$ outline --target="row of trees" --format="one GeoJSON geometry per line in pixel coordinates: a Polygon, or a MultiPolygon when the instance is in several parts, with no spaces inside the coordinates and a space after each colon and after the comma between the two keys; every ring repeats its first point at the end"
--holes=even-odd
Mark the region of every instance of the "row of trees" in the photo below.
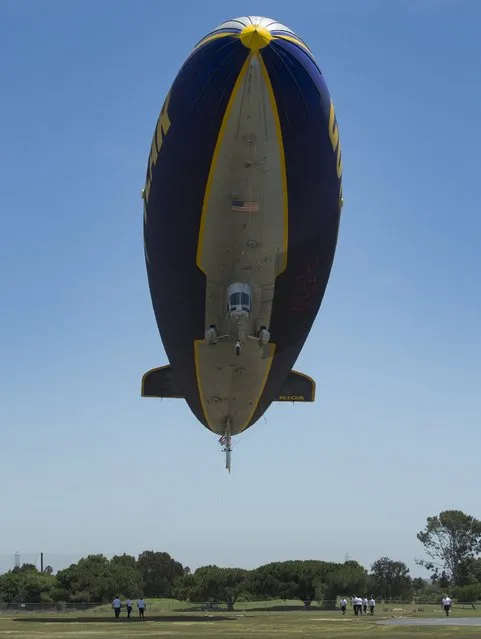
{"type": "Polygon", "coordinates": [[[417,535],[430,559],[417,562],[431,571],[431,581],[411,577],[407,566],[402,562],[383,557],[374,562],[369,571],[356,561],[351,560],[340,563],[313,560],[276,562],[264,565],[253,570],[204,566],[192,572],[165,552],[144,551],[137,558],[128,555],[116,556],[109,560],[104,555],[91,555],[55,574],[50,566],[42,572],[27,564],[0,575],[0,601],[8,603],[19,602],[109,602],[115,595],[134,598],[141,595],[148,598],[167,597],[190,602],[227,601],[232,607],[238,599],[250,600],[289,599],[303,601],[308,607],[312,601],[334,602],[339,595],[373,596],[379,599],[406,600],[416,597],[420,599],[438,601],[444,592],[449,591],[451,595],[463,601],[473,601],[481,596],[481,522],[459,511],[444,511],[438,516],[428,518],[426,528],[417,535]]]}

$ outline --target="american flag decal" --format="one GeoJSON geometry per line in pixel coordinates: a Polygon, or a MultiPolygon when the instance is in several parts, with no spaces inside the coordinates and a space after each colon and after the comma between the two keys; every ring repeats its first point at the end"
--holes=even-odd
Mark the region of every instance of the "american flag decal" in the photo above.
{"type": "Polygon", "coordinates": [[[243,212],[260,212],[260,201],[248,201],[240,199],[232,199],[232,211],[243,212]]]}
{"type": "Polygon", "coordinates": [[[225,436],[221,436],[219,439],[219,443],[223,445],[226,441],[226,437],[225,436]]]}

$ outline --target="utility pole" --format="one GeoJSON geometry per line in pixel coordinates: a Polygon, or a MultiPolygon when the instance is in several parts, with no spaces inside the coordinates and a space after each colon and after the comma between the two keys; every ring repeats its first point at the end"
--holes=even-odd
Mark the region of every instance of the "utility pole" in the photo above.
{"type": "Polygon", "coordinates": [[[41,571],[43,574],[44,568],[44,561],[43,552],[41,552],[40,557],[40,563],[41,571]]]}

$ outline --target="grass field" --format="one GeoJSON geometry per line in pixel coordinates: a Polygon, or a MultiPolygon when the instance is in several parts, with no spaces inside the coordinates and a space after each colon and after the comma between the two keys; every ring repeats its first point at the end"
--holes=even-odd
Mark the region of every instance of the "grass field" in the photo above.
{"type": "MultiPolygon", "coordinates": [[[[132,620],[126,620],[125,613],[116,621],[109,606],[104,606],[85,612],[47,613],[24,612],[20,613],[12,612],[0,614],[0,639],[42,638],[93,639],[133,639],[145,637],[154,638],[199,638],[257,639],[293,639],[299,637],[361,639],[371,637],[382,637],[396,639],[406,637],[441,639],[446,638],[460,639],[481,636],[481,627],[438,626],[406,627],[386,626],[377,624],[381,619],[405,618],[435,618],[442,621],[443,615],[439,606],[425,606],[421,609],[412,607],[382,609],[380,605],[374,617],[367,616],[355,617],[349,608],[344,618],[337,612],[317,610],[282,612],[259,612],[259,604],[255,604],[258,610],[249,610],[246,604],[231,614],[221,610],[213,613],[191,612],[174,612],[172,602],[147,602],[148,608],[145,620],[140,622],[134,613],[132,620]]],[[[461,609],[453,609],[453,622],[456,617],[481,617],[481,612],[466,606],[461,609]]]]}

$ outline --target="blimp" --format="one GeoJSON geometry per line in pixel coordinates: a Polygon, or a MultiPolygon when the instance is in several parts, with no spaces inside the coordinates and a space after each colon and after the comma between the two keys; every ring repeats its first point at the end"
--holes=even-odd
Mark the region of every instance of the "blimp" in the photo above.
{"type": "Polygon", "coordinates": [[[141,383],[141,397],[184,399],[199,422],[219,437],[230,473],[232,438],[254,425],[274,402],[314,402],[316,383],[308,374],[293,369],[319,311],[329,279],[337,245],[342,205],[342,157],[337,117],[326,81],[309,46],[293,30],[271,18],[247,15],[224,22],[201,39],[186,58],[162,104],[152,138],[142,194],[144,247],[147,276],[155,319],[168,362],[144,373],[141,383]]]}

